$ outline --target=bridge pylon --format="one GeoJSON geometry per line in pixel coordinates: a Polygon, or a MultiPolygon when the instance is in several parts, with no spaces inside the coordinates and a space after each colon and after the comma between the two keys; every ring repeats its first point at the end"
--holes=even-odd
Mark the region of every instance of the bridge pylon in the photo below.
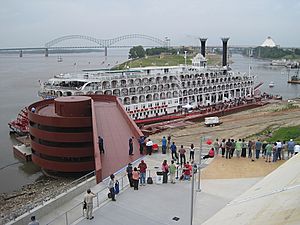
{"type": "Polygon", "coordinates": [[[19,55],[19,57],[23,57],[23,50],[20,50],[19,55]]]}
{"type": "Polygon", "coordinates": [[[48,57],[49,53],[48,48],[45,48],[45,57],[48,57]]]}
{"type": "Polygon", "coordinates": [[[106,58],[108,54],[108,50],[107,46],[105,46],[104,51],[105,56],[106,58]]]}

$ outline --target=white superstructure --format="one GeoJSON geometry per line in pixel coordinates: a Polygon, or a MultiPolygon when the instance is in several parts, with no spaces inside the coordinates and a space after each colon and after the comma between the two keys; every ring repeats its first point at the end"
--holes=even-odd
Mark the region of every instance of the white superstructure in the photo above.
{"type": "Polygon", "coordinates": [[[155,117],[178,112],[184,105],[189,104],[195,108],[203,106],[212,105],[253,96],[254,88],[254,76],[250,76],[245,74],[236,73],[223,67],[215,68],[206,67],[206,59],[199,53],[193,60],[192,66],[184,66],[186,65],[174,66],[134,68],[120,71],[106,70],[85,72],[73,74],[65,74],[57,75],[53,78],[42,84],[39,95],[44,98],[51,98],[60,96],[83,95],[102,94],[118,96],[130,116],[134,119],[141,119],[155,117]]]}

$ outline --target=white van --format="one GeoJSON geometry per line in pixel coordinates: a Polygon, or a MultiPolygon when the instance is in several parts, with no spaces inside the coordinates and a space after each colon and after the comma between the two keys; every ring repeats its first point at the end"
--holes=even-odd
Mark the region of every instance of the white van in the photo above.
{"type": "Polygon", "coordinates": [[[209,127],[210,126],[215,126],[221,124],[220,119],[219,121],[219,117],[206,117],[204,123],[205,125],[209,127]]]}

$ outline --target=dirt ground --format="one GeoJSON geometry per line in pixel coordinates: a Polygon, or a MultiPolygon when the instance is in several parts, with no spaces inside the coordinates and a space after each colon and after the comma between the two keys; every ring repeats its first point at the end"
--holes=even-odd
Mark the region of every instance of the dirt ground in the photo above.
{"type": "MultiPolygon", "coordinates": [[[[257,108],[226,116],[220,118],[223,123],[221,125],[213,127],[205,127],[203,122],[201,123],[197,123],[183,127],[173,128],[151,136],[155,143],[161,143],[161,138],[170,134],[178,147],[182,144],[187,148],[192,142],[199,150],[201,137],[213,140],[226,138],[241,139],[245,138],[245,140],[256,140],[260,137],[254,135],[268,128],[272,130],[276,129],[280,127],[300,125],[300,108],[285,110],[281,110],[286,106],[287,102],[283,101],[276,102],[257,108]]],[[[284,160],[273,163],[266,163],[262,158],[257,161],[253,162],[247,158],[236,159],[235,156],[231,159],[227,159],[220,157],[216,157],[212,162],[203,172],[203,179],[222,179],[239,178],[262,177],[267,175],[283,163],[285,162],[284,160]]],[[[203,146],[204,152],[208,150],[209,146],[204,143],[203,146]]]]}
{"type": "Polygon", "coordinates": [[[247,158],[238,158],[234,157],[230,159],[226,159],[219,156],[214,158],[210,164],[205,168],[201,174],[202,179],[225,179],[242,178],[246,178],[263,177],[265,176],[277,168],[285,162],[285,160],[281,160],[274,163],[265,162],[263,158],[253,161],[247,158]]]}
{"type": "Polygon", "coordinates": [[[300,125],[300,108],[285,110],[280,110],[286,106],[287,102],[283,101],[268,104],[264,106],[257,108],[225,116],[220,118],[222,124],[214,127],[205,127],[203,122],[176,128],[169,129],[157,134],[151,135],[151,138],[157,143],[161,144],[161,137],[171,135],[173,140],[179,145],[184,144],[182,145],[189,146],[192,142],[196,147],[200,145],[200,138],[203,137],[207,140],[209,138],[213,140],[217,138],[221,139],[225,138],[226,139],[231,138],[235,139],[244,138],[247,140],[252,139],[254,140],[258,138],[255,137],[247,138],[268,128],[275,129],[280,127],[300,125]]]}

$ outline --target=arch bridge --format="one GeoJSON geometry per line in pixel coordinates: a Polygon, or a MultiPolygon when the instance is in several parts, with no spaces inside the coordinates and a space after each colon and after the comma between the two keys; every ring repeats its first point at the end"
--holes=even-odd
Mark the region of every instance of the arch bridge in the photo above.
{"type": "MultiPolygon", "coordinates": [[[[82,40],[86,40],[98,44],[95,46],[92,47],[94,48],[104,48],[105,50],[105,56],[107,56],[107,48],[117,47],[121,47],[119,46],[113,46],[117,43],[124,40],[129,39],[143,39],[148,40],[154,43],[159,46],[168,47],[170,39],[166,38],[165,40],[162,40],[158,38],[152,36],[140,34],[128,34],[130,35],[125,35],[110,39],[98,39],[90,36],[82,35],[70,35],[64,36],[54,39],[50,41],[45,44],[46,53],[44,54],[48,55],[48,49],[71,48],[72,47],[67,47],[55,47],[56,44],[69,40],[79,39],[82,40]]],[[[80,48],[78,47],[73,47],[72,48],[80,48]]],[[[84,48],[89,48],[87,47],[81,47],[84,48]]],[[[125,46],[128,47],[130,46],[125,46]]]]}

